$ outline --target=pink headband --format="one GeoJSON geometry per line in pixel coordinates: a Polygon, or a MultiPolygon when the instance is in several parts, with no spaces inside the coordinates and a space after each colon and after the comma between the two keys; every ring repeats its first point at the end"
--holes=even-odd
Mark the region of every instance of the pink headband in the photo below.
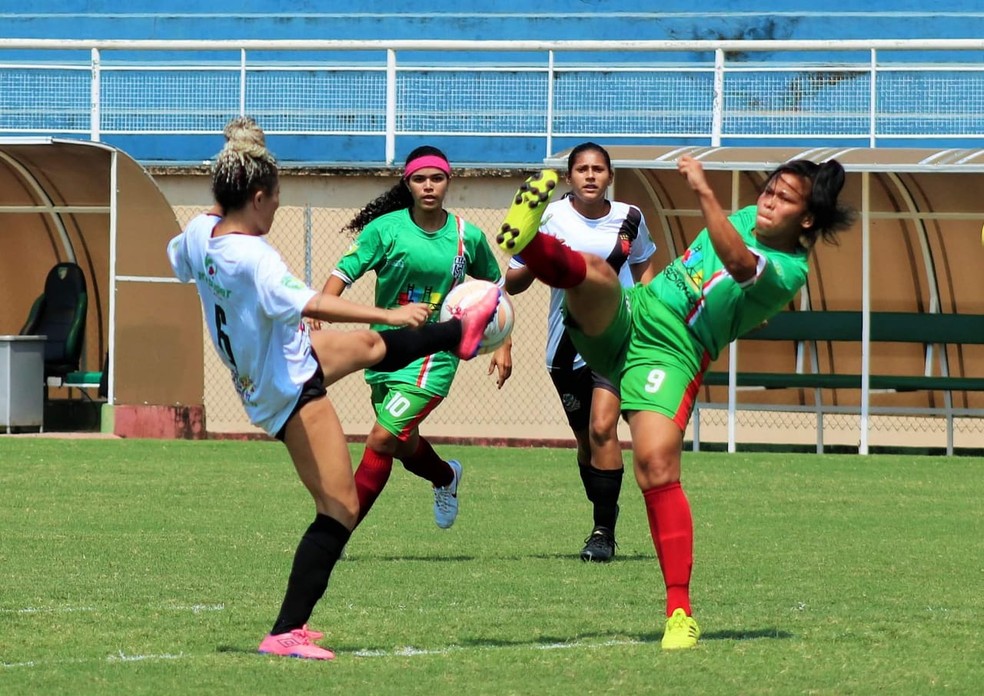
{"type": "Polygon", "coordinates": [[[436,168],[442,171],[450,177],[450,165],[447,160],[438,155],[431,154],[429,155],[423,155],[412,160],[405,166],[403,177],[405,179],[421,169],[431,167],[436,168]]]}

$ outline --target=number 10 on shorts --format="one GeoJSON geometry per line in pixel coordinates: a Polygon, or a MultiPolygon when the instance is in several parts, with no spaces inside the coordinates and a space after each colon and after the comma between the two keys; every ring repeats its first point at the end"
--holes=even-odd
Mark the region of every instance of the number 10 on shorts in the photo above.
{"type": "Polygon", "coordinates": [[[404,414],[411,405],[411,402],[404,395],[397,391],[392,391],[389,396],[387,402],[383,408],[394,417],[398,418],[404,414]]]}

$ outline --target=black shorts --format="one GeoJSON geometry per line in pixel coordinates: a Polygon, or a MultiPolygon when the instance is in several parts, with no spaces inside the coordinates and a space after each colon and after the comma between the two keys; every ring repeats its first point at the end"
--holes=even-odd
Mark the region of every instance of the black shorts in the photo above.
{"type": "Polygon", "coordinates": [[[552,381],[559,396],[570,426],[572,430],[578,431],[587,430],[590,420],[592,395],[593,389],[600,388],[619,396],[619,390],[614,384],[601,375],[591,370],[587,365],[573,370],[553,370],[549,372],[552,381]]]}
{"type": "Polygon", "coordinates": [[[312,401],[326,396],[327,392],[324,382],[324,373],[319,362],[315,372],[302,386],[301,392],[297,402],[281,429],[276,433],[275,437],[282,442],[284,441],[287,425],[294,416],[308,403],[312,401]]]}

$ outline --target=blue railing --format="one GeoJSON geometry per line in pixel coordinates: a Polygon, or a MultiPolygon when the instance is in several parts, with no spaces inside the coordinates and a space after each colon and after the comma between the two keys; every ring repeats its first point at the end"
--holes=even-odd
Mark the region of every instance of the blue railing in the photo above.
{"type": "Polygon", "coordinates": [[[223,123],[238,113],[254,115],[268,133],[271,148],[285,162],[361,165],[392,164],[423,141],[442,145],[461,163],[521,165],[534,163],[587,137],[611,144],[741,145],[801,145],[975,147],[984,142],[984,40],[765,41],[161,41],[0,39],[0,135],[90,138],[117,145],[141,161],[200,162],[215,153],[223,123]]]}

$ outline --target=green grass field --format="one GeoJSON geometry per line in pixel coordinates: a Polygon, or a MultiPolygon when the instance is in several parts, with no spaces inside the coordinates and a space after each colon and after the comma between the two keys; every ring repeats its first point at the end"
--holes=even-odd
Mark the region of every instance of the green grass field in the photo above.
{"type": "Polygon", "coordinates": [[[459,522],[448,532],[434,527],[428,485],[398,468],[369,518],[354,536],[312,621],[339,655],[331,664],[259,656],[253,651],[275,616],[296,543],[314,509],[278,443],[0,439],[0,694],[162,694],[209,693],[471,694],[668,693],[705,694],[980,694],[984,682],[984,460],[971,458],[749,454],[685,454],[684,477],[695,518],[696,558],[692,595],[703,635],[697,650],[662,653],[663,590],[639,492],[629,475],[623,489],[618,559],[610,565],[585,565],[576,558],[591,521],[570,450],[438,447],[465,462],[459,522]]]}

